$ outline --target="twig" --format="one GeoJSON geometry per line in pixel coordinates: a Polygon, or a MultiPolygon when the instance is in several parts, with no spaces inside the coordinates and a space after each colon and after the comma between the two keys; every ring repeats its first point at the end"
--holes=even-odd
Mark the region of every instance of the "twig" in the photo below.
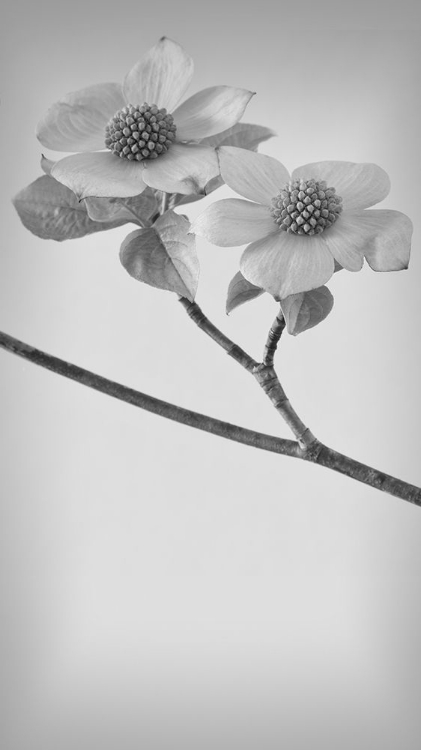
{"type": "Polygon", "coordinates": [[[278,343],[285,328],[286,324],[281,308],[269,331],[265,347],[262,361],[264,365],[273,366],[274,362],[274,358],[278,343]]]}
{"type": "Polygon", "coordinates": [[[192,320],[209,336],[244,368],[253,375],[276,409],[289,426],[303,450],[315,449],[316,438],[300,419],[290,403],[273,367],[256,361],[240,347],[233,342],[214,325],[205,315],[197,304],[189,301],[185,298],[180,298],[180,302],[192,320]]]}
{"type": "Polygon", "coordinates": [[[247,429],[183,408],[132,389],[48,354],[0,331],[0,347],[46,369],[125,402],[174,421],[256,448],[297,458],[329,468],[358,481],[421,507],[421,489],[352,459],[325,446],[317,441],[317,450],[302,450],[296,442],[247,429]]]}

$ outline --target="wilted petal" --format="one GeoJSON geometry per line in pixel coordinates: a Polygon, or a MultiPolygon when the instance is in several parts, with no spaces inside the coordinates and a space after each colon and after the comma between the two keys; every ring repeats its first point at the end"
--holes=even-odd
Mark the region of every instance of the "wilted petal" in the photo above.
{"type": "Polygon", "coordinates": [[[180,45],[168,38],[162,37],[126,75],[123,86],[124,94],[128,103],[135,105],[146,102],[151,105],[155,104],[159,107],[164,107],[171,112],[176,107],[190,84],[193,73],[193,60],[180,45]]]}
{"type": "Polygon", "coordinates": [[[290,179],[289,173],[283,165],[274,158],[235,147],[220,147],[218,152],[221,174],[226,184],[235,191],[244,197],[264,205],[270,205],[272,198],[276,196],[290,179]]]}
{"type": "Polygon", "coordinates": [[[173,113],[175,123],[177,127],[177,140],[196,140],[219,133],[233,126],[242,116],[248,103],[253,95],[253,92],[243,89],[226,86],[215,86],[200,91],[181,104],[173,113]]]}
{"type": "Polygon", "coordinates": [[[45,174],[49,176],[51,173],[52,169],[55,164],[55,161],[49,159],[43,155],[41,156],[40,165],[42,169],[42,170],[45,174]]]}
{"type": "Polygon", "coordinates": [[[316,288],[323,285],[332,276],[334,269],[334,260],[326,245],[319,236],[308,237],[290,234],[279,230],[277,234],[271,235],[248,246],[242,256],[240,263],[240,270],[248,281],[264,289],[278,299],[282,299],[290,295],[316,288]]]}
{"type": "Polygon", "coordinates": [[[406,269],[409,263],[413,226],[411,220],[403,213],[392,210],[378,210],[353,212],[352,219],[360,227],[359,246],[371,268],[376,271],[396,271],[406,269]]]}
{"type": "Polygon", "coordinates": [[[116,83],[105,83],[93,85],[78,91],[67,94],[64,98],[52,105],[37,127],[37,136],[41,143],[49,149],[67,152],[97,151],[105,148],[105,127],[110,118],[125,105],[121,85],[116,83]]]}
{"type": "Polygon", "coordinates": [[[56,163],[52,169],[51,174],[54,178],[71,189],[80,199],[90,196],[105,197],[130,197],[141,193],[146,187],[142,177],[144,169],[138,162],[120,158],[109,152],[97,152],[95,153],[77,154],[66,157],[56,163]]]}
{"type": "Polygon", "coordinates": [[[231,146],[256,151],[259,145],[270,138],[278,135],[272,130],[263,126],[240,122],[222,132],[201,140],[207,145],[215,147],[222,146],[231,146]]]}
{"type": "Polygon", "coordinates": [[[366,208],[382,201],[388,194],[390,190],[390,181],[388,175],[381,167],[371,163],[357,163],[342,161],[327,161],[307,164],[295,169],[292,174],[292,179],[310,179],[325,180],[329,187],[335,188],[337,193],[343,200],[344,209],[351,210],[366,208]]]}
{"type": "Polygon", "coordinates": [[[203,193],[208,182],[219,174],[218,162],[215,150],[209,147],[195,144],[184,144],[174,143],[166,153],[153,160],[146,160],[143,176],[144,182],[151,187],[170,193],[188,194],[193,193],[203,193]]]}
{"type": "Polygon", "coordinates": [[[239,199],[226,199],[211,204],[192,224],[191,231],[196,234],[205,238],[213,244],[223,247],[228,247],[246,244],[262,238],[273,232],[279,232],[278,228],[270,214],[269,209],[265,206],[239,199]]]}

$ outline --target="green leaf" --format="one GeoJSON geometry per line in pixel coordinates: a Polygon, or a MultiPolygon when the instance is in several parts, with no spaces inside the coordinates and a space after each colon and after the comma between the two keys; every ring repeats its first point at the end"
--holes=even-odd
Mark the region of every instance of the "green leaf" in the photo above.
{"type": "Polygon", "coordinates": [[[332,294],[326,286],[323,286],[313,290],[301,293],[291,295],[280,301],[281,308],[286,322],[287,331],[294,336],[315,326],[325,319],[332,309],[334,301],[332,294]]]}
{"type": "Polygon", "coordinates": [[[152,216],[158,210],[158,206],[154,190],[148,187],[143,192],[136,196],[128,198],[111,198],[87,197],[84,200],[88,214],[92,220],[99,222],[107,222],[120,221],[123,223],[130,222],[139,223],[143,225],[149,223],[152,216]]]}
{"type": "Polygon", "coordinates": [[[43,175],[18,193],[12,201],[24,226],[35,235],[43,239],[52,239],[58,241],[79,238],[89,234],[120,226],[128,220],[117,220],[106,223],[93,221],[89,216],[83,203],[79,202],[73,192],[50,176],[43,175]]]}
{"type": "Polygon", "coordinates": [[[263,294],[264,290],[252,284],[244,278],[241,272],[237,272],[229,284],[226,305],[226,313],[228,314],[237,307],[263,294]]]}
{"type": "Polygon", "coordinates": [[[196,293],[199,275],[199,264],[196,253],[194,235],[188,233],[190,229],[190,222],[186,218],[168,210],[164,215],[160,217],[152,227],[136,230],[128,235],[121,245],[120,258],[122,264],[130,275],[137,280],[158,288],[174,292],[181,296],[193,301],[196,293]]]}
{"type": "MultiPolygon", "coordinates": [[[[215,148],[219,146],[234,146],[250,150],[257,151],[259,144],[276,135],[274,131],[263,126],[244,123],[238,123],[219,134],[202,139],[199,143],[208,145],[215,148]]],[[[224,184],[223,178],[219,176],[212,179],[205,187],[204,194],[195,194],[180,196],[176,204],[180,205],[197,201],[209,194],[224,184]]]]}

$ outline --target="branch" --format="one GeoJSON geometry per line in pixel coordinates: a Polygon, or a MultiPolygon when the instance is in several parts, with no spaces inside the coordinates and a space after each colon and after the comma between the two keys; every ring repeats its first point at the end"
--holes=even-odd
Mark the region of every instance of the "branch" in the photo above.
{"type": "Polygon", "coordinates": [[[0,347],[46,369],[120,400],[174,421],[256,448],[297,458],[329,468],[372,487],[383,491],[421,507],[421,489],[363,464],[333,450],[316,441],[311,450],[302,450],[297,442],[254,431],[183,408],[132,389],[48,354],[6,334],[0,332],[0,347]]]}
{"type": "Polygon", "coordinates": [[[273,366],[258,362],[221,332],[205,315],[197,304],[181,297],[180,302],[192,320],[209,336],[244,368],[253,375],[270,400],[277,411],[287,423],[303,450],[309,449],[315,443],[316,438],[300,419],[290,403],[280,383],[273,366]]]}
{"type": "Polygon", "coordinates": [[[241,443],[265,450],[291,456],[299,456],[300,450],[296,442],[260,433],[189,410],[122,385],[42,351],[4,333],[0,332],[0,347],[46,369],[82,384],[107,395],[168,419],[241,443]]]}

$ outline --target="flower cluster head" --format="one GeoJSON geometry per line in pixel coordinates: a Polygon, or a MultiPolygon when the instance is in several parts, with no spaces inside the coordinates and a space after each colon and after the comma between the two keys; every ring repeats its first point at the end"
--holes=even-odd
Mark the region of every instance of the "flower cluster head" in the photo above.
{"type": "Polygon", "coordinates": [[[49,149],[65,152],[77,152],[56,162],[52,168],[51,175],[72,190],[80,198],[91,196],[124,198],[139,194],[148,186],[170,193],[192,194],[202,192],[207,183],[220,174],[215,149],[200,141],[231,128],[241,118],[253,92],[228,86],[214,86],[198,92],[180,104],[193,76],[193,61],[179,45],[164,36],[127,74],[122,84],[114,83],[96,84],[69,94],[52,106],[38,126],[37,135],[41,143],[49,149]]]}
{"type": "Polygon", "coordinates": [[[291,176],[284,166],[274,158],[232,147],[220,147],[218,151],[221,174],[226,184],[245,199],[227,199],[213,203],[193,223],[192,231],[219,246],[248,245],[242,255],[240,265],[243,276],[251,283],[270,293],[277,299],[318,288],[327,282],[338,265],[350,271],[360,271],[365,258],[374,271],[402,270],[408,266],[412,225],[407,216],[397,210],[366,210],[384,199],[389,193],[390,183],[386,172],[374,164],[329,161],[307,164],[294,170],[291,176]]]}

